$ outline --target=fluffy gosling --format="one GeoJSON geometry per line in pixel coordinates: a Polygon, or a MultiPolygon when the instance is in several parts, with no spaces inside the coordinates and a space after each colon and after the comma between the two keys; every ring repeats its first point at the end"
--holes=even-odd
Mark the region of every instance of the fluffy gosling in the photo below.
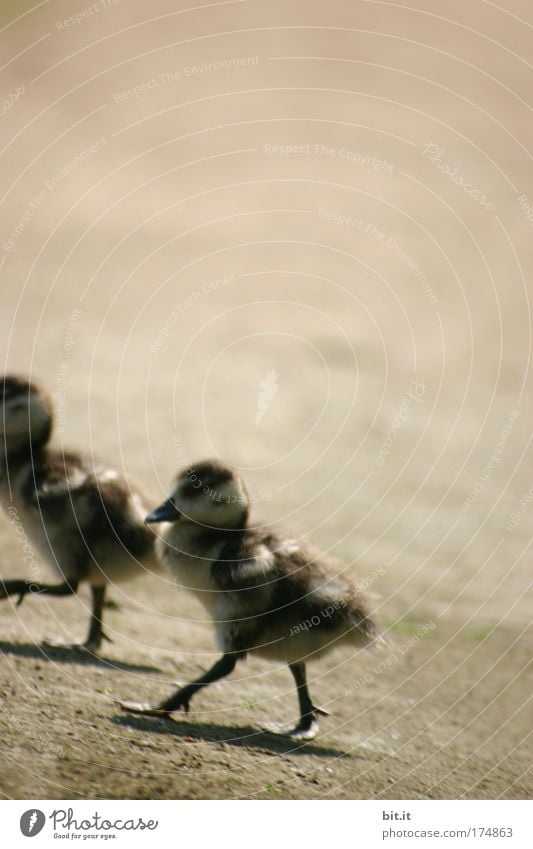
{"type": "Polygon", "coordinates": [[[306,662],[320,656],[337,645],[369,646],[379,638],[371,600],[366,592],[338,573],[343,570],[339,563],[302,542],[249,526],[250,499],[243,481],[236,472],[217,461],[204,461],[180,473],[169,499],[145,518],[147,523],[171,522],[156,545],[159,557],[180,584],[198,598],[214,622],[216,643],[223,655],[210,670],[160,703],[120,702],[123,711],[166,717],[178,709],[189,710],[191,698],[204,687],[227,676],[248,653],[288,664],[296,685],[300,712],[299,723],[287,734],[294,740],[311,740],[318,733],[318,715],[327,713],[312,703],[306,679],[306,662]]]}
{"type": "Polygon", "coordinates": [[[91,460],[78,453],[65,453],[48,446],[53,430],[53,406],[50,396],[43,388],[22,377],[4,376],[0,381],[0,503],[14,522],[20,522],[29,541],[59,576],[61,584],[46,584],[36,580],[0,580],[0,598],[18,595],[19,605],[27,593],[67,596],[76,592],[81,581],[89,582],[92,594],[92,613],[87,638],[84,643],[73,647],[96,651],[106,637],[102,628],[102,617],[107,583],[124,580],[159,568],[154,546],[155,534],[143,521],[146,510],[142,496],[111,468],[95,466],[91,460]]]}

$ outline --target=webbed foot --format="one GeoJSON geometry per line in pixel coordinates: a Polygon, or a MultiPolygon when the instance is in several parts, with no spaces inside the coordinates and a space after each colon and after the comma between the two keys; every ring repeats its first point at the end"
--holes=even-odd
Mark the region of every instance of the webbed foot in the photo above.
{"type": "Polygon", "coordinates": [[[106,634],[102,633],[100,635],[91,637],[91,636],[83,643],[71,642],[63,638],[44,638],[43,643],[46,647],[83,652],[92,654],[96,654],[100,648],[103,640],[113,642],[106,634]]]}
{"type": "Polygon", "coordinates": [[[279,724],[271,724],[263,726],[264,730],[277,736],[282,736],[296,742],[303,742],[312,740],[317,736],[319,729],[318,716],[329,716],[330,712],[318,707],[313,707],[313,710],[301,717],[295,728],[291,729],[290,726],[279,724]]]}
{"type": "MultiPolygon", "coordinates": [[[[145,703],[130,701],[121,701],[117,703],[121,709],[125,712],[147,716],[153,716],[161,718],[170,718],[172,711],[161,705],[149,703],[145,703]]],[[[187,705],[183,705],[183,709],[188,713],[189,707],[187,702],[187,705]]]]}
{"type": "Polygon", "coordinates": [[[291,729],[290,726],[284,725],[271,724],[263,726],[263,730],[273,735],[280,736],[295,742],[304,742],[313,740],[317,736],[319,729],[318,721],[314,718],[311,722],[302,723],[300,721],[295,728],[291,729]]]}

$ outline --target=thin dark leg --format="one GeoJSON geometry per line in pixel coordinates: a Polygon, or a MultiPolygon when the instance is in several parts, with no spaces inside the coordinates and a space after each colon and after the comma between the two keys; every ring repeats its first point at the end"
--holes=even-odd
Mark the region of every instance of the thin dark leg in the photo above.
{"type": "Polygon", "coordinates": [[[55,585],[44,584],[32,581],[20,580],[8,580],[4,581],[0,579],[0,599],[6,598],[13,595],[18,595],[17,607],[21,604],[26,594],[45,594],[53,596],[65,596],[77,593],[78,585],[78,580],[65,581],[64,583],[55,585]]]}
{"type": "Polygon", "coordinates": [[[167,716],[172,712],[181,708],[188,713],[190,700],[195,693],[212,683],[225,677],[232,672],[240,656],[235,654],[224,654],[204,675],[180,689],[164,702],[156,705],[128,702],[120,702],[122,709],[129,712],[160,716],[167,716]]]}
{"type": "Polygon", "coordinates": [[[105,600],[106,586],[91,586],[92,600],[92,611],[88,635],[84,647],[92,651],[97,650],[101,645],[103,638],[111,642],[110,638],[103,632],[102,623],[102,617],[105,600]]]}
{"type": "Polygon", "coordinates": [[[296,683],[300,712],[300,719],[295,729],[291,732],[291,736],[302,739],[312,739],[318,731],[318,715],[328,715],[327,711],[315,706],[312,701],[308,689],[305,663],[302,662],[288,665],[296,683]]]}
{"type": "Polygon", "coordinates": [[[296,684],[300,711],[300,722],[299,724],[302,728],[310,726],[315,718],[314,713],[314,707],[308,689],[305,663],[297,663],[295,664],[288,664],[296,684]]]}
{"type": "Polygon", "coordinates": [[[233,654],[225,654],[202,676],[179,690],[172,696],[160,705],[161,709],[167,712],[171,712],[179,708],[183,707],[186,712],[189,710],[189,704],[190,700],[195,693],[212,683],[225,677],[231,673],[234,669],[238,658],[233,654]]]}

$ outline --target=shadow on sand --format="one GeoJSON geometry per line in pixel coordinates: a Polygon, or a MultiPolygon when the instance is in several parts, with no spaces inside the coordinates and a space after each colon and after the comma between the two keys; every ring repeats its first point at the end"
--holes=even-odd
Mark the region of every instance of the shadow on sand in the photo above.
{"type": "Polygon", "coordinates": [[[211,723],[186,721],[169,718],[143,717],[127,714],[121,714],[113,717],[111,721],[117,725],[136,729],[142,732],[148,732],[171,736],[189,741],[201,741],[213,743],[222,743],[240,748],[253,749],[271,754],[290,755],[308,755],[332,758],[358,757],[339,749],[320,745],[315,741],[303,743],[296,743],[288,739],[251,726],[220,725],[211,723]]]}
{"type": "Polygon", "coordinates": [[[29,658],[60,663],[68,663],[80,665],[89,665],[116,671],[120,671],[144,673],[156,673],[163,674],[162,670],[154,666],[130,663],[109,657],[99,656],[75,647],[61,646],[51,646],[46,644],[28,643],[13,643],[0,640],[0,654],[10,655],[18,657],[29,658]]]}

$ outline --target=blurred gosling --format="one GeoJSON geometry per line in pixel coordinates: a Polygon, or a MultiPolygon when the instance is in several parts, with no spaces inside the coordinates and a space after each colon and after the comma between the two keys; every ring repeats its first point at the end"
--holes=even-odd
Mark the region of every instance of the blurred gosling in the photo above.
{"type": "Polygon", "coordinates": [[[112,468],[96,465],[81,454],[55,450],[49,446],[53,428],[53,405],[49,394],[40,386],[23,377],[7,375],[0,379],[0,502],[14,524],[20,524],[29,541],[52,568],[61,582],[48,585],[37,580],[0,580],[0,598],[18,595],[18,605],[28,592],[53,596],[68,596],[76,592],[81,581],[89,582],[92,595],[92,611],[88,634],[84,644],[71,647],[96,651],[107,637],[102,630],[102,616],[107,585],[160,569],[154,548],[155,534],[142,520],[147,510],[142,495],[112,468]]]}

